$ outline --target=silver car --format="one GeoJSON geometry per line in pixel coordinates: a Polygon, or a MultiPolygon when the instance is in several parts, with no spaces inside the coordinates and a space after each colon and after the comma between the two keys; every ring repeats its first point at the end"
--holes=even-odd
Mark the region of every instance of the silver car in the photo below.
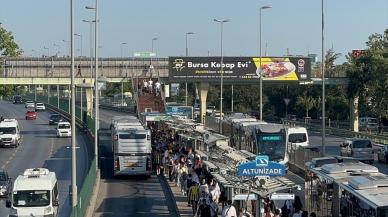
{"type": "Polygon", "coordinates": [[[365,161],[371,163],[375,162],[374,161],[374,155],[372,142],[368,139],[354,138],[350,139],[346,139],[340,146],[341,148],[341,156],[350,157],[352,157],[361,161],[365,161]]]}

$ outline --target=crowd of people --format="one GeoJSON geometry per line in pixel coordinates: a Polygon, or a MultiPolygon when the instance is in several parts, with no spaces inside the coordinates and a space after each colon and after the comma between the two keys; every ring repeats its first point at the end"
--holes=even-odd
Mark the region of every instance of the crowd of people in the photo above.
{"type": "Polygon", "coordinates": [[[137,94],[141,95],[144,93],[156,94],[154,95],[159,96],[160,96],[162,87],[162,84],[158,81],[154,82],[151,78],[149,80],[143,79],[143,81],[138,83],[138,89],[139,93],[137,94]]]}
{"type": "MultiPolygon", "coordinates": [[[[153,167],[156,175],[165,175],[168,180],[180,188],[181,194],[187,198],[187,203],[192,209],[193,216],[206,217],[252,217],[254,216],[245,209],[240,209],[237,211],[231,200],[227,200],[226,193],[226,189],[214,179],[209,172],[204,169],[201,157],[190,147],[186,147],[185,145],[179,144],[178,135],[173,135],[172,131],[166,127],[161,127],[151,126],[153,150],[153,167]]],[[[266,198],[264,202],[264,217],[316,217],[315,213],[308,214],[304,209],[300,198],[296,196],[294,201],[285,201],[283,207],[276,208],[274,202],[266,198]]]]}

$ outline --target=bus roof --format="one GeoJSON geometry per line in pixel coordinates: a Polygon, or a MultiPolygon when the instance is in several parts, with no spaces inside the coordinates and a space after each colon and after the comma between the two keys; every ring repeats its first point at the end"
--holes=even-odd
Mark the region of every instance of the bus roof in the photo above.
{"type": "Polygon", "coordinates": [[[384,174],[380,173],[378,175],[354,177],[347,183],[340,184],[340,187],[346,190],[370,205],[370,206],[375,207],[381,207],[388,206],[388,176],[384,174]]]}
{"type": "Polygon", "coordinates": [[[309,169],[318,176],[322,177],[333,182],[342,183],[346,182],[352,178],[358,176],[362,176],[375,175],[379,174],[378,168],[375,167],[371,165],[360,162],[349,162],[345,163],[338,163],[326,164],[321,167],[313,168],[309,169]]]}

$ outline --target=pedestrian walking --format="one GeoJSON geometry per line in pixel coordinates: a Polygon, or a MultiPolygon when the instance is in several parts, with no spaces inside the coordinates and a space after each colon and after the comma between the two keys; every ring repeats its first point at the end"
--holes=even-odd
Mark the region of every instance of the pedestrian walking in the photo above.
{"type": "Polygon", "coordinates": [[[153,82],[151,78],[148,82],[148,86],[150,94],[151,93],[153,93],[153,82]]]}
{"type": "Polygon", "coordinates": [[[77,69],[77,75],[76,76],[82,77],[81,70],[81,64],[78,64],[77,69]]]}
{"type": "Polygon", "coordinates": [[[158,80],[155,84],[156,94],[158,97],[160,95],[161,91],[161,84],[158,80]]]}
{"type": "Polygon", "coordinates": [[[196,214],[196,216],[201,217],[212,217],[211,213],[211,209],[209,205],[206,201],[206,199],[202,199],[198,208],[198,210],[196,214]]]}
{"type": "Polygon", "coordinates": [[[193,215],[195,215],[197,211],[197,208],[199,196],[199,183],[194,183],[190,188],[188,193],[191,206],[192,206],[193,215]]]}
{"type": "Polygon", "coordinates": [[[148,92],[148,83],[145,78],[144,80],[143,78],[143,92],[146,93],[148,92]]]}
{"type": "Polygon", "coordinates": [[[228,205],[223,208],[222,213],[222,217],[237,217],[237,213],[235,207],[233,205],[231,200],[228,200],[227,203],[228,205]]]}

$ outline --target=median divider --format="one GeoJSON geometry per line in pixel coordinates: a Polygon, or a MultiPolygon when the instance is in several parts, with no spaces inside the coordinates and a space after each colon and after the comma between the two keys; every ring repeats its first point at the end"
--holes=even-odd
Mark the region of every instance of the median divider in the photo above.
{"type": "MultiPolygon", "coordinates": [[[[88,158],[92,159],[88,166],[88,171],[86,176],[79,191],[78,196],[78,201],[77,206],[72,208],[71,217],[78,217],[91,216],[93,212],[95,204],[97,199],[98,185],[100,181],[99,171],[96,171],[96,160],[94,156],[94,129],[95,125],[94,123],[94,119],[88,116],[84,119],[86,121],[81,121],[81,109],[78,107],[76,107],[76,124],[78,128],[85,132],[89,141],[87,147],[89,155],[88,158]]],[[[45,103],[46,109],[53,111],[60,114],[69,121],[71,120],[71,116],[69,112],[69,104],[68,100],[64,99],[60,99],[58,108],[58,97],[49,97],[40,95],[36,97],[36,102],[40,102],[45,103]]],[[[34,94],[26,94],[24,98],[34,101],[34,94]]]]}

